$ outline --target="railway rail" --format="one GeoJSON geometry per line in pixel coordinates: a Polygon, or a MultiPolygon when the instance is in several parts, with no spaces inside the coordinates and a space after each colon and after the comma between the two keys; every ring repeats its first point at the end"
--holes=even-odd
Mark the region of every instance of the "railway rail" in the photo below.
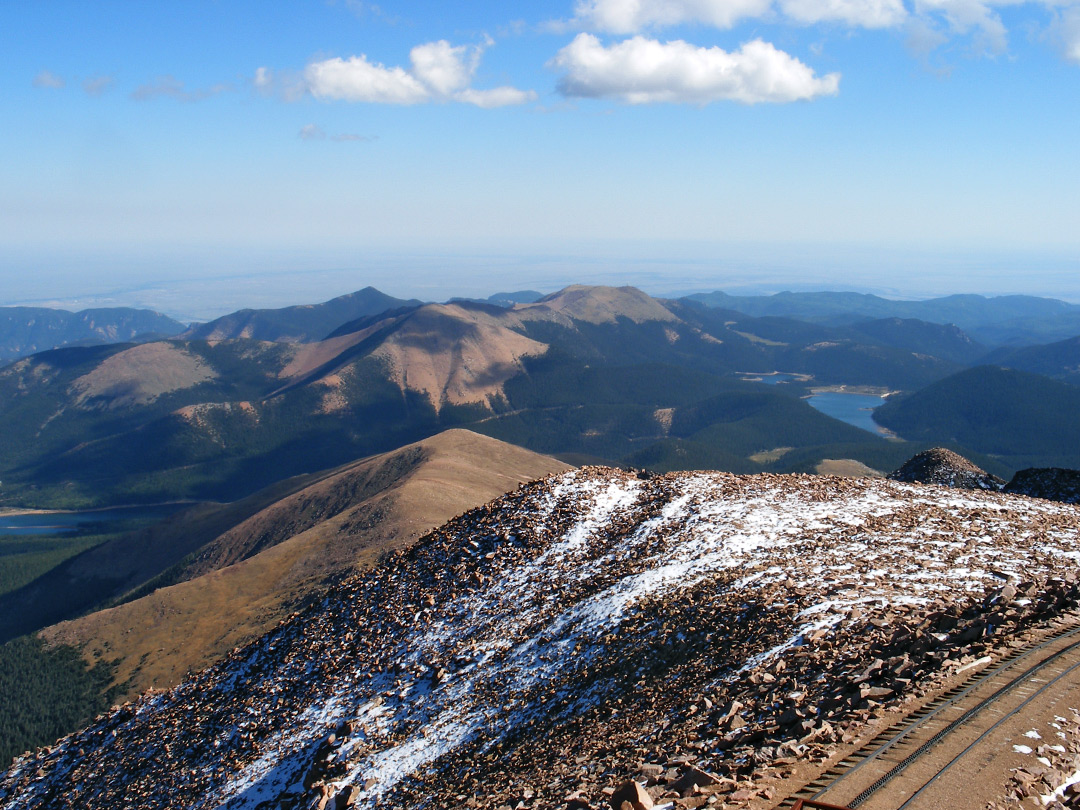
{"type": "Polygon", "coordinates": [[[956,754],[945,761],[901,803],[897,797],[896,810],[912,808],[936,782],[1001,726],[1080,668],[1080,613],[1068,613],[1058,618],[1048,636],[1010,651],[996,662],[971,674],[877,735],[832,765],[817,778],[777,805],[776,810],[796,810],[819,807],[855,810],[898,779],[961,728],[981,723],[986,726],[977,737],[956,754]],[[1008,696],[1022,699],[1018,704],[1009,706],[995,722],[987,722],[988,709],[998,709],[1008,696]]]}

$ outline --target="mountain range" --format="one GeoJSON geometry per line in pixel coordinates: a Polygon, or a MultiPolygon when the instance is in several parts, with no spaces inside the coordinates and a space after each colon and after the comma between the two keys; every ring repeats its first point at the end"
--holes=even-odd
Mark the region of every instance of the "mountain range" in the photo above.
{"type": "MultiPolygon", "coordinates": [[[[0,371],[0,417],[8,428],[0,438],[3,502],[27,506],[81,506],[187,498],[236,500],[290,476],[311,473],[425,438],[450,427],[463,427],[574,462],[622,463],[659,469],[714,468],[740,472],[816,470],[829,459],[851,459],[877,470],[892,469],[915,451],[823,415],[802,398],[824,386],[869,386],[895,392],[930,391],[945,412],[953,405],[945,379],[964,372],[986,349],[957,327],[896,318],[831,326],[774,316],[757,317],[692,302],[658,300],[632,288],[572,287],[532,302],[413,304],[368,289],[323,305],[237,314],[167,341],[53,350],[25,358],[0,371]],[[774,386],[747,381],[783,371],[788,381],[774,386]],[[391,306],[340,324],[332,319],[391,306]]],[[[1021,466],[1080,466],[1079,451],[1049,439],[1068,413],[1046,404],[1046,417],[1030,422],[1040,442],[993,441],[1010,428],[1001,420],[958,432],[938,419],[915,426],[888,415],[898,435],[924,445],[949,443],[1003,478],[1021,466]]],[[[1074,366],[1068,347],[1051,351],[1056,375],[1067,380],[1074,366]]],[[[989,402],[1001,394],[982,376],[989,402]]]]}

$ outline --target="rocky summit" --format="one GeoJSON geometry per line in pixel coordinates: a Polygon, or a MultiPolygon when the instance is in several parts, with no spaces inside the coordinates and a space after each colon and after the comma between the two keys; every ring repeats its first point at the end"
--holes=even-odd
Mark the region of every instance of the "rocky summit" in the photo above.
{"type": "Polygon", "coordinates": [[[916,454],[888,477],[893,480],[915,483],[932,484],[964,489],[999,490],[1006,483],[1001,479],[992,475],[955,452],[942,448],[935,448],[916,454]]]}
{"type": "Polygon", "coordinates": [[[1060,468],[1031,468],[1018,471],[1003,489],[1007,492],[1067,503],[1080,503],[1080,471],[1060,468]]]}
{"type": "Polygon", "coordinates": [[[868,720],[1048,618],[1075,607],[1080,507],[987,491],[952,490],[882,480],[706,473],[649,476],[602,468],[585,468],[534,482],[451,521],[363,575],[342,579],[260,639],[168,692],[144,694],[53,746],[18,758],[0,783],[0,808],[328,808],[577,807],[724,806],[772,796],[774,781],[799,761],[819,761],[868,720]]]}

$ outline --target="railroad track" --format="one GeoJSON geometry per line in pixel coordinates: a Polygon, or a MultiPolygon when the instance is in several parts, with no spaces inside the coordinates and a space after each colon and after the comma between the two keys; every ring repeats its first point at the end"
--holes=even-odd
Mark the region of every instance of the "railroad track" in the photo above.
{"type": "Polygon", "coordinates": [[[858,808],[928,754],[955,731],[978,720],[986,724],[985,710],[999,706],[1009,695],[1023,700],[1004,712],[973,741],[940,767],[896,809],[908,808],[961,759],[1003,724],[1080,667],[1080,613],[1068,613],[1057,619],[1049,635],[1034,643],[1016,648],[990,666],[973,672],[965,679],[883,731],[831,766],[817,778],[783,801],[777,808],[832,806],[858,808]],[[852,796],[844,802],[841,796],[852,796]]]}

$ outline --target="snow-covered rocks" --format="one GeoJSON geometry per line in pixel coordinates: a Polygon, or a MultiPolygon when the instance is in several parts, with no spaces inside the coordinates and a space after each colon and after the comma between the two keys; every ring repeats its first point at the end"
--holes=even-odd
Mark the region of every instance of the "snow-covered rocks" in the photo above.
{"type": "Polygon", "coordinates": [[[17,761],[0,784],[0,808],[154,806],[205,808],[306,807],[315,798],[345,795],[359,807],[540,807],[580,800],[595,807],[646,763],[663,768],[648,787],[658,800],[694,768],[723,779],[698,791],[757,794],[759,776],[780,771],[796,758],[819,758],[863,719],[921,688],[933,677],[985,657],[998,640],[1075,605],[1080,507],[1002,495],[862,479],[685,473],[642,478],[612,469],[586,468],[528,485],[448,523],[368,574],[331,583],[325,594],[261,639],[173,690],[125,705],[46,752],[17,761]]]}

